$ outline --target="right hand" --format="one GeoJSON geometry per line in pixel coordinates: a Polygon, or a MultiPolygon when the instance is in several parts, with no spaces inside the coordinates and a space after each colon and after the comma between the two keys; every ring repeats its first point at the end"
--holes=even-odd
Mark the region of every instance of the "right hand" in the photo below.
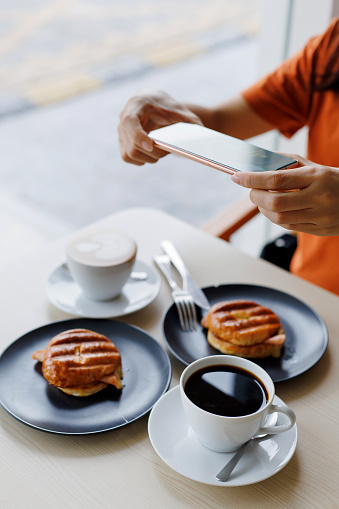
{"type": "Polygon", "coordinates": [[[118,128],[121,155],[123,160],[129,163],[140,165],[147,163],[153,163],[168,153],[156,147],[153,141],[148,137],[147,133],[158,128],[179,122],[188,122],[202,125],[201,120],[191,111],[184,105],[178,102],[165,92],[159,91],[147,90],[131,98],[127,103],[120,115],[120,121],[118,128]]]}
{"type": "Polygon", "coordinates": [[[246,188],[250,188],[250,199],[259,209],[261,213],[273,223],[286,229],[318,236],[339,236],[339,168],[325,166],[314,163],[298,155],[285,154],[298,160],[300,167],[268,172],[237,172],[231,177],[233,181],[246,188]]]}

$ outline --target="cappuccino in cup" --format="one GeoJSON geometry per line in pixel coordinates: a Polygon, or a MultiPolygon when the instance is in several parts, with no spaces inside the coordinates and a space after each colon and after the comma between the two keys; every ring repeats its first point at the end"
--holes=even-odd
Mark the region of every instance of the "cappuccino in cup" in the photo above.
{"type": "Polygon", "coordinates": [[[135,241],[124,233],[116,230],[104,229],[90,229],[75,234],[66,246],[66,252],[67,262],[71,273],[75,281],[82,289],[84,293],[89,299],[102,301],[113,299],[120,294],[132,271],[136,257],[137,247],[135,241]]]}

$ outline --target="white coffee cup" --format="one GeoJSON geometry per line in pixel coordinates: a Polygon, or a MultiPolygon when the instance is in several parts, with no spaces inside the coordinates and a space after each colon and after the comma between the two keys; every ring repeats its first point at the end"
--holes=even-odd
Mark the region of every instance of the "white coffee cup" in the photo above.
{"type": "Polygon", "coordinates": [[[226,355],[216,355],[202,358],[188,365],[183,372],[180,379],[180,391],[182,404],[188,423],[194,432],[205,446],[215,451],[222,452],[231,452],[236,450],[253,436],[266,433],[282,433],[292,428],[296,421],[296,416],[289,407],[273,404],[275,393],[274,383],[266,371],[255,363],[241,357],[226,355]],[[199,370],[217,366],[227,366],[239,368],[252,376],[261,386],[266,394],[262,404],[258,410],[253,413],[238,416],[218,415],[205,410],[193,403],[186,393],[185,388],[188,379],[199,370]],[[275,426],[262,426],[268,414],[275,412],[283,413],[290,419],[288,423],[275,426]]]}
{"type": "Polygon", "coordinates": [[[74,280],[81,288],[84,294],[90,299],[100,301],[112,300],[120,294],[130,275],[133,268],[136,257],[137,247],[135,241],[124,233],[116,230],[104,229],[88,229],[75,234],[66,246],[66,255],[68,266],[74,280]]]}

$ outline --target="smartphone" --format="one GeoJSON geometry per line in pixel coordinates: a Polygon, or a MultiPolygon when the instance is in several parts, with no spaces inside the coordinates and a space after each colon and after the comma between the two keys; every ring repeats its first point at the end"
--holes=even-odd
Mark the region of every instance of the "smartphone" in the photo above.
{"type": "Polygon", "coordinates": [[[166,151],[177,154],[230,174],[240,171],[261,172],[285,169],[297,166],[298,161],[288,157],[253,145],[247,142],[238,139],[215,131],[199,125],[190,123],[177,123],[149,132],[148,136],[154,141],[155,145],[166,151]]]}

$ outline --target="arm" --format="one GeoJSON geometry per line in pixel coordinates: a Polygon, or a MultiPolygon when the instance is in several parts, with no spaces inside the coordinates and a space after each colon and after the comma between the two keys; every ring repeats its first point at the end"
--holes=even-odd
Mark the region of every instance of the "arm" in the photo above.
{"type": "Polygon", "coordinates": [[[250,107],[240,94],[212,108],[205,108],[195,105],[185,105],[200,118],[205,126],[218,131],[240,139],[245,139],[262,134],[275,128],[275,127],[260,116],[250,107]]]}
{"type": "Polygon", "coordinates": [[[153,163],[168,153],[155,147],[146,134],[151,130],[178,122],[188,122],[202,124],[212,129],[243,139],[257,135],[272,129],[272,125],[267,122],[254,112],[240,95],[221,104],[211,108],[196,105],[180,103],[164,92],[151,90],[139,94],[129,100],[120,115],[120,122],[118,127],[120,147],[122,158],[127,162],[139,165],[146,163],[153,163]]]}

